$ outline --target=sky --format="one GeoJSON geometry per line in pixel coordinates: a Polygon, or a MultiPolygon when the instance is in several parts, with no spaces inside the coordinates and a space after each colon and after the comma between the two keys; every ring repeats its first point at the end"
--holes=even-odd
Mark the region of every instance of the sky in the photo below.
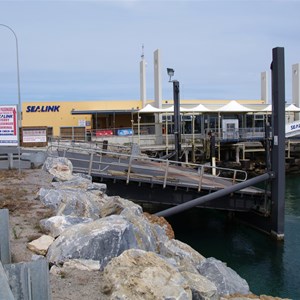
{"type": "Polygon", "coordinates": [[[268,71],[271,80],[270,65],[272,61],[272,49],[276,47],[284,47],[285,59],[285,93],[287,102],[292,103],[292,65],[300,62],[300,1],[281,0],[189,1],[156,0],[82,1],[54,1],[0,0],[0,23],[9,26],[16,34],[18,45],[12,32],[6,27],[0,25],[0,104],[18,104],[17,57],[19,61],[20,97],[22,102],[46,101],[136,100],[140,99],[139,64],[144,44],[144,54],[147,65],[146,73],[147,99],[154,99],[154,73],[153,54],[156,49],[161,49],[162,100],[172,99],[172,87],[166,71],[167,67],[175,69],[175,77],[180,83],[180,99],[224,99],[229,100],[260,99],[261,95],[260,75],[264,71],[268,71]]]}

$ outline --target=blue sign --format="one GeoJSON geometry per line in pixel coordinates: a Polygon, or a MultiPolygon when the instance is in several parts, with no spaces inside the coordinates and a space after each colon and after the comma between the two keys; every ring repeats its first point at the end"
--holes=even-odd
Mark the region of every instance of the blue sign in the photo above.
{"type": "Polygon", "coordinates": [[[133,130],[131,129],[121,129],[117,130],[117,135],[122,136],[134,135],[133,134],[133,130]]]}

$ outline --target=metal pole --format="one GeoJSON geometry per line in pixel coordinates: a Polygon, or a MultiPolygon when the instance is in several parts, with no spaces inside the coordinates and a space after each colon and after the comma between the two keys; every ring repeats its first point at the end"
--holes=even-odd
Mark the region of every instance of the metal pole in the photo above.
{"type": "Polygon", "coordinates": [[[192,162],[195,163],[195,116],[193,112],[192,119],[192,162]]]}
{"type": "Polygon", "coordinates": [[[219,111],[218,114],[218,161],[222,160],[221,159],[220,155],[221,157],[221,124],[220,126],[221,116],[219,111]]]}
{"type": "Polygon", "coordinates": [[[223,197],[227,195],[237,191],[267,180],[271,178],[272,177],[272,173],[266,173],[245,181],[228,187],[206,195],[189,201],[187,202],[168,209],[162,211],[155,214],[157,216],[167,217],[184,211],[212,200],[223,197]]]}
{"type": "Polygon", "coordinates": [[[21,109],[22,109],[21,105],[21,101],[20,82],[19,61],[19,57],[18,42],[17,36],[13,29],[7,25],[3,24],[0,24],[0,26],[4,27],[10,30],[13,34],[15,38],[16,48],[16,54],[17,72],[17,79],[18,97],[18,111],[17,109],[18,115],[18,145],[19,169],[19,173],[21,172],[21,168],[20,163],[21,165],[20,157],[21,153],[20,152],[20,137],[21,121],[21,109]]]}
{"type": "Polygon", "coordinates": [[[279,239],[283,238],[284,234],[285,195],[285,79],[284,56],[284,47],[273,48],[272,55],[273,53],[273,60],[271,65],[272,77],[272,105],[273,109],[272,114],[272,122],[273,138],[271,159],[272,169],[275,174],[275,179],[274,177],[271,183],[272,203],[271,221],[272,231],[277,237],[279,239]]]}
{"type": "Polygon", "coordinates": [[[174,127],[175,147],[175,153],[176,151],[175,157],[175,161],[179,161],[180,156],[181,152],[181,129],[180,110],[180,98],[179,94],[180,92],[179,85],[179,81],[175,80],[173,82],[173,90],[174,110],[174,127]]]}
{"type": "Polygon", "coordinates": [[[138,111],[138,144],[140,147],[140,120],[141,118],[138,111]]]}
{"type": "Polygon", "coordinates": [[[165,129],[166,137],[165,135],[166,141],[166,153],[168,156],[168,149],[169,145],[168,140],[168,117],[167,112],[165,116],[166,120],[166,131],[165,129]]]}
{"type": "Polygon", "coordinates": [[[211,152],[212,168],[213,166],[212,171],[212,175],[216,176],[216,165],[215,148],[215,135],[213,132],[211,135],[211,152]]]}

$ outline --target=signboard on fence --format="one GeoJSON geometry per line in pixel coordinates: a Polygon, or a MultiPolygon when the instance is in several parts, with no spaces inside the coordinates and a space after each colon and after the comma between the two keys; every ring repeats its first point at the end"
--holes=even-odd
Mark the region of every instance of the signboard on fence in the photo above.
{"type": "Polygon", "coordinates": [[[18,146],[18,130],[17,111],[17,105],[0,105],[0,146],[18,146]]]}
{"type": "Polygon", "coordinates": [[[22,142],[25,143],[46,143],[47,141],[47,130],[45,129],[29,129],[23,128],[23,133],[22,142]]]}

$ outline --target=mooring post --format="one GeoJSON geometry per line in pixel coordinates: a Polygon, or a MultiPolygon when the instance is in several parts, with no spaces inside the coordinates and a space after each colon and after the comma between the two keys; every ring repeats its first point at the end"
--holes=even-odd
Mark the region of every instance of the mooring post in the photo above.
{"type": "Polygon", "coordinates": [[[278,47],[273,49],[273,60],[271,65],[272,79],[272,105],[273,109],[272,114],[272,128],[273,134],[271,160],[272,170],[275,175],[271,182],[271,197],[272,201],[271,222],[271,233],[275,235],[277,239],[283,239],[284,235],[285,198],[285,79],[284,56],[284,47],[278,47]]]}

